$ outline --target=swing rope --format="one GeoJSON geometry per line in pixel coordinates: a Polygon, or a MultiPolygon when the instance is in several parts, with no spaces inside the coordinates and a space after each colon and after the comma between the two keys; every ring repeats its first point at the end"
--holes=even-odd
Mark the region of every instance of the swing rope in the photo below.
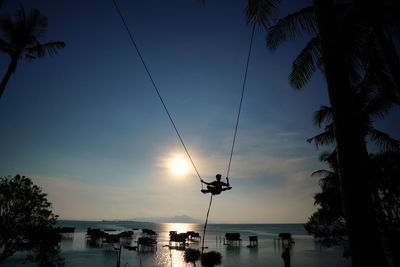
{"type": "MultiPolygon", "coordinates": [[[[112,0],[115,7],[128,34],[131,41],[145,69],[147,74],[151,81],[154,88],[175,131],[186,153],[189,158],[191,163],[197,174],[203,190],[202,179],[183,140],[161,95],[151,74],[149,69],[146,64],[129,28],[124,17],[121,12],[116,0],[112,0]]],[[[249,64],[256,24],[254,24],[253,27],[250,42],[247,59],[240,101],[236,122],[230,155],[229,160],[226,177],[230,177],[229,176],[231,165],[234,149],[238,128],[244,94],[247,78],[249,64]]],[[[210,199],[204,227],[203,231],[202,248],[202,255],[204,250],[204,243],[209,214],[211,208],[213,196],[212,193],[210,199]]]]}
{"type": "Polygon", "coordinates": [[[241,113],[242,104],[243,100],[247,78],[248,70],[250,59],[252,47],[254,36],[256,24],[254,24],[253,27],[250,42],[248,53],[247,60],[244,77],[239,107],[237,117],[235,129],[232,144],[229,161],[226,177],[230,177],[229,176],[234,149],[237,133],[239,121],[241,113]]]}
{"type": "Polygon", "coordinates": [[[149,77],[154,88],[171,123],[184,149],[193,167],[196,172],[198,177],[201,184],[202,190],[203,188],[202,179],[186,146],[184,142],[168,109],[165,103],[153,78],[149,69],[146,64],[142,55],[127,24],[125,19],[116,1],[117,0],[112,0],[113,3],[129,36],[130,39],[145,69],[148,76],[149,77]]]}
{"type": "MultiPolygon", "coordinates": [[[[236,123],[234,134],[231,151],[229,161],[227,172],[227,176],[225,177],[229,177],[229,175],[231,164],[237,133],[238,127],[241,111],[244,93],[247,79],[248,70],[250,59],[253,41],[254,37],[256,23],[253,26],[250,42],[248,53],[247,60],[244,77],[240,101],[236,123]]],[[[213,195],[211,194],[210,202],[209,205],[206,217],[204,228],[203,230],[202,249],[201,253],[203,254],[204,248],[204,243],[209,214],[212,202],[213,195]]]]}
{"type": "Polygon", "coordinates": [[[210,201],[208,208],[206,219],[203,231],[202,245],[201,249],[201,254],[203,254],[204,248],[205,235],[208,221],[209,214],[212,202],[213,196],[211,193],[210,196],[211,194],[210,201]]]}

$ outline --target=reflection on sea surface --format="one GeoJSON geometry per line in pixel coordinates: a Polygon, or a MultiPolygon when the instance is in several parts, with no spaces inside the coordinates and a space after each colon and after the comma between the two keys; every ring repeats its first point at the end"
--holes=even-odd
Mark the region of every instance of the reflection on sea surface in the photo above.
{"type": "MultiPolygon", "coordinates": [[[[93,222],[71,221],[61,221],[62,226],[75,227],[75,233],[69,238],[63,238],[61,244],[61,253],[65,260],[66,266],[82,267],[91,266],[101,267],[116,266],[118,252],[113,248],[121,246],[121,266],[171,266],[175,267],[182,266],[194,266],[184,261],[184,250],[169,249],[169,234],[171,230],[181,234],[190,231],[198,232],[202,235],[203,225],[179,223],[165,223],[161,224],[130,222],[93,222]],[[132,238],[124,240],[106,250],[100,241],[94,244],[89,242],[86,235],[88,226],[94,229],[113,229],[112,234],[130,230],[134,232],[132,238]],[[142,229],[153,229],[157,234],[156,239],[157,243],[156,250],[147,252],[135,250],[138,238],[142,236],[142,229]],[[133,248],[129,251],[127,247],[133,248]]],[[[312,267],[348,267],[351,263],[341,256],[342,250],[337,248],[328,249],[320,246],[305,231],[302,225],[250,225],[228,224],[222,225],[209,224],[205,239],[206,252],[211,251],[216,251],[222,254],[222,266],[259,266],[280,267],[284,265],[280,254],[283,252],[281,243],[275,240],[280,232],[292,233],[295,243],[291,248],[291,257],[292,265],[298,267],[314,266],[312,267]],[[239,233],[241,241],[239,246],[226,246],[225,233],[239,233]],[[258,236],[258,247],[249,247],[249,236],[258,236]]],[[[5,262],[3,266],[37,266],[35,265],[23,265],[23,256],[18,255],[5,262]]],[[[195,249],[201,249],[201,241],[188,241],[188,247],[195,249]]],[[[195,266],[201,266],[199,260],[195,266]]]]}
{"type": "Polygon", "coordinates": [[[194,229],[198,228],[198,226],[197,224],[179,223],[165,223],[161,225],[164,227],[164,231],[168,233],[171,231],[177,231],[177,233],[185,233],[194,229]]]}
{"type": "Polygon", "coordinates": [[[180,250],[178,250],[170,249],[170,254],[171,266],[175,267],[182,266],[185,264],[184,259],[184,252],[180,250]]]}

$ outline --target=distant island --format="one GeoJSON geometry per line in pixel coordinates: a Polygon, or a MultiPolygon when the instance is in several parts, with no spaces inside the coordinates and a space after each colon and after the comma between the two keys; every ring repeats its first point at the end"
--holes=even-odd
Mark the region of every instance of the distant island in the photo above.
{"type": "Polygon", "coordinates": [[[179,216],[169,217],[158,217],[160,216],[152,217],[140,217],[131,219],[131,220],[141,222],[145,222],[164,223],[202,223],[202,221],[193,218],[186,215],[177,215],[179,216]]]}

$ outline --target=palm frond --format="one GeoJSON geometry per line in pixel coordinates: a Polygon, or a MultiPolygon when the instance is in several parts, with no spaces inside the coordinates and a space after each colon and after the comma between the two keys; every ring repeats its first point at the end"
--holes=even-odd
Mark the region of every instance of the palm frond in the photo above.
{"type": "Polygon", "coordinates": [[[28,18],[27,25],[29,25],[32,35],[38,37],[43,37],[46,33],[48,25],[48,21],[47,17],[42,15],[39,10],[35,9],[33,9],[30,13],[28,18]]]}
{"type": "Polygon", "coordinates": [[[11,41],[12,39],[13,34],[14,30],[14,25],[12,21],[12,19],[10,15],[3,17],[0,18],[0,31],[3,38],[7,41],[11,41]]]}
{"type": "Polygon", "coordinates": [[[344,52],[342,53],[346,55],[345,58],[347,62],[346,63],[346,67],[350,81],[353,86],[360,83],[362,81],[364,69],[362,64],[358,57],[357,57],[355,53],[350,52],[348,53],[344,52]]]}
{"type": "Polygon", "coordinates": [[[364,68],[368,54],[369,46],[376,43],[369,40],[370,36],[370,27],[364,23],[360,23],[360,16],[363,16],[362,12],[356,8],[345,8],[339,13],[341,23],[340,30],[340,42],[347,44],[343,46],[342,53],[346,61],[345,67],[349,75],[350,80],[353,85],[360,83],[364,76],[364,68]]]}
{"type": "Polygon", "coordinates": [[[313,118],[313,122],[319,127],[321,127],[321,125],[323,122],[328,123],[328,124],[332,122],[332,111],[331,107],[323,105],[324,106],[321,106],[319,110],[315,112],[313,118]]]}
{"type": "Polygon", "coordinates": [[[400,145],[399,141],[391,137],[387,134],[378,130],[374,129],[369,130],[369,135],[372,141],[373,141],[384,151],[399,151],[400,149],[400,145]]]}
{"type": "Polygon", "coordinates": [[[262,27],[266,29],[272,24],[272,20],[278,16],[279,12],[279,5],[282,0],[248,0],[248,5],[246,9],[247,24],[254,25],[258,27],[262,27]]]}
{"type": "Polygon", "coordinates": [[[327,170],[317,170],[319,171],[314,171],[311,175],[312,177],[316,176],[317,177],[325,177],[331,174],[332,174],[332,172],[327,170]]]}
{"type": "Polygon", "coordinates": [[[376,84],[375,73],[372,73],[368,67],[365,67],[365,73],[364,77],[359,83],[354,85],[353,88],[354,92],[356,92],[361,103],[362,102],[367,103],[376,90],[376,84]]]}
{"type": "Polygon", "coordinates": [[[323,152],[320,154],[319,159],[321,162],[325,162],[329,164],[329,167],[333,170],[337,172],[337,162],[336,153],[336,149],[332,150],[334,151],[327,151],[323,152]]]}
{"type": "Polygon", "coordinates": [[[329,162],[330,158],[331,160],[332,154],[334,152],[326,151],[325,151],[321,153],[320,152],[319,159],[322,162],[329,162]]]}
{"type": "Polygon", "coordinates": [[[17,19],[17,21],[21,22],[22,23],[26,23],[26,15],[25,10],[22,4],[20,4],[20,8],[18,10],[16,15],[17,19]]]}
{"type": "Polygon", "coordinates": [[[364,103],[363,108],[363,113],[370,117],[378,116],[382,117],[387,114],[394,104],[398,100],[392,75],[390,73],[387,69],[387,63],[380,54],[377,47],[372,45],[368,50],[368,61],[365,67],[365,75],[363,80],[359,86],[358,94],[360,101],[364,103]]]}
{"type": "Polygon", "coordinates": [[[379,77],[377,78],[379,82],[376,84],[379,92],[384,98],[390,100],[394,103],[398,105],[400,105],[400,88],[397,87],[394,82],[392,74],[385,71],[382,71],[376,75],[379,77]]]}
{"type": "Polygon", "coordinates": [[[306,140],[310,143],[314,142],[314,143],[317,148],[323,145],[330,145],[334,144],[335,139],[334,137],[333,124],[330,124],[325,127],[325,131],[324,132],[317,135],[306,140]]]}
{"type": "Polygon", "coordinates": [[[49,42],[44,44],[40,44],[38,41],[35,46],[29,47],[26,49],[27,53],[25,57],[28,59],[41,58],[45,56],[47,54],[51,56],[53,56],[57,54],[59,50],[65,47],[65,43],[60,41],[57,41],[53,42],[49,42]]]}
{"type": "Polygon", "coordinates": [[[385,7],[384,8],[383,13],[385,14],[383,17],[385,23],[396,29],[398,30],[396,31],[400,31],[400,19],[399,15],[400,11],[400,5],[397,1],[396,3],[392,3],[392,5],[385,7]]]}
{"type": "Polygon", "coordinates": [[[317,36],[312,39],[295,59],[292,64],[292,70],[289,76],[290,83],[294,88],[299,89],[303,88],[308,82],[312,75],[316,70],[319,63],[322,57],[321,54],[319,36],[317,36]]]}
{"type": "Polygon", "coordinates": [[[8,54],[11,56],[12,55],[14,51],[6,41],[0,38],[0,51],[8,54]]]}
{"type": "Polygon", "coordinates": [[[29,54],[26,54],[25,56],[25,60],[30,61],[32,61],[33,60],[38,58],[34,56],[29,54]]]}
{"type": "Polygon", "coordinates": [[[341,35],[343,40],[341,42],[347,43],[342,50],[342,54],[344,55],[345,61],[345,66],[343,66],[347,71],[349,75],[348,75],[351,83],[353,87],[360,83],[365,75],[365,67],[364,69],[365,64],[364,59],[366,54],[363,47],[364,43],[362,40],[364,37],[359,36],[355,36],[356,34],[351,31],[346,31],[344,34],[342,30],[341,35]]]}
{"type": "Polygon", "coordinates": [[[385,96],[378,94],[378,95],[372,98],[365,107],[364,112],[370,116],[375,116],[382,117],[388,113],[390,111],[393,106],[393,99],[390,99],[385,96]]]}
{"type": "Polygon", "coordinates": [[[267,47],[272,51],[276,50],[278,46],[282,44],[283,42],[293,40],[304,32],[312,35],[316,35],[318,31],[313,7],[306,7],[279,20],[278,23],[271,27],[267,31],[267,38],[266,36],[267,47]]]}
{"type": "MultiPolygon", "coordinates": [[[[400,104],[399,93],[398,95],[399,89],[394,80],[394,75],[391,71],[388,65],[385,54],[383,47],[376,45],[368,45],[369,47],[368,56],[367,77],[373,84],[375,91],[379,92],[381,96],[386,98],[395,103],[400,104]]],[[[398,57],[395,51],[393,53],[393,57],[398,57]]],[[[367,43],[373,43],[376,41],[374,40],[367,43]]]]}

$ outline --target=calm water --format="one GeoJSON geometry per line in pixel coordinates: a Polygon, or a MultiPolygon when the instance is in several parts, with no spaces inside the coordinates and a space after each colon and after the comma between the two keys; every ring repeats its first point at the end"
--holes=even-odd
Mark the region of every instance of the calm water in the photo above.
{"type": "MultiPolygon", "coordinates": [[[[212,224],[208,226],[205,241],[206,251],[215,250],[222,254],[222,266],[263,266],[274,267],[283,266],[283,261],[280,256],[282,252],[281,246],[274,240],[279,232],[288,232],[292,233],[295,243],[291,250],[291,261],[293,267],[342,267],[350,266],[350,262],[341,256],[342,250],[338,248],[323,248],[313,241],[312,237],[308,235],[301,224],[212,224]],[[229,247],[220,242],[219,237],[223,237],[226,232],[239,232],[242,240],[240,247],[229,247]],[[249,235],[258,235],[258,248],[247,248],[249,235]]],[[[121,258],[121,266],[170,266],[174,267],[185,266],[193,266],[184,262],[183,251],[171,249],[164,247],[169,242],[169,231],[185,232],[190,231],[198,232],[202,235],[202,225],[196,224],[185,224],[167,223],[163,224],[132,222],[99,222],[77,221],[59,221],[60,226],[75,227],[75,233],[63,239],[61,245],[61,253],[65,260],[66,266],[77,266],[116,267],[117,252],[111,249],[90,247],[86,242],[85,237],[87,228],[114,229],[118,231],[147,228],[155,230],[158,234],[157,239],[157,250],[153,252],[139,252],[122,249],[121,258]]],[[[21,266],[23,261],[23,255],[19,254],[5,262],[3,266],[21,266]]],[[[135,240],[141,235],[141,230],[135,230],[133,239],[127,242],[136,246],[135,240]]],[[[191,248],[201,248],[201,242],[190,243],[191,248]]],[[[35,266],[35,264],[27,264],[23,266],[35,266]]],[[[196,266],[201,266],[199,261],[196,266]]]]}

